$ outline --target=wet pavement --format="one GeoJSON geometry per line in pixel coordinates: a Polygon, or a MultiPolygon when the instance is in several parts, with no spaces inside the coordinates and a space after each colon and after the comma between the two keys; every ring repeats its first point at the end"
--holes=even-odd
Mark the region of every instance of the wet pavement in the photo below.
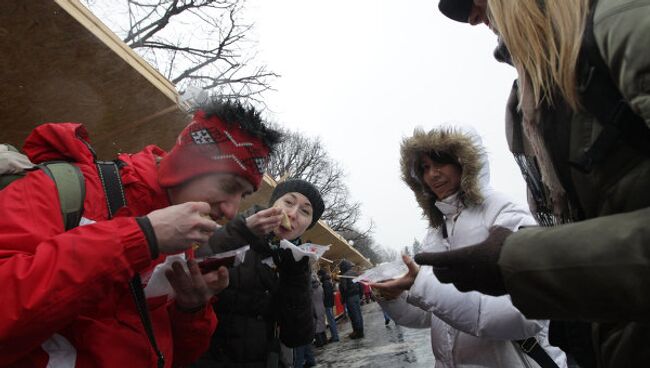
{"type": "MultiPolygon", "coordinates": [[[[333,367],[360,368],[371,368],[375,367],[392,368],[434,367],[434,359],[430,345],[429,329],[413,329],[397,326],[391,321],[388,326],[384,325],[383,313],[377,303],[372,303],[362,306],[364,322],[365,338],[353,340],[346,336],[352,332],[349,320],[338,320],[338,329],[341,341],[327,344],[323,347],[314,349],[317,364],[317,368],[333,367]]],[[[329,338],[329,329],[327,333],[329,338]]]]}

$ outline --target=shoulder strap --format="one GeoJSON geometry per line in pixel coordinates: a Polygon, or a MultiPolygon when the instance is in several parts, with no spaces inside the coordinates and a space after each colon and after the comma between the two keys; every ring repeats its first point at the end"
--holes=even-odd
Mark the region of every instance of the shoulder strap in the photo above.
{"type": "Polygon", "coordinates": [[[626,143],[644,155],[650,156],[650,130],[641,117],[634,112],[620,92],[611,76],[609,68],[601,56],[594,34],[594,11],[598,0],[593,0],[587,20],[580,52],[578,74],[579,90],[582,102],[587,111],[594,115],[603,128],[601,132],[594,142],[579,159],[571,163],[574,167],[584,172],[590,172],[595,164],[601,163],[614,148],[620,144],[621,139],[626,143]]]}
{"type": "MultiPolygon", "coordinates": [[[[96,161],[98,172],[104,191],[106,197],[109,214],[109,219],[113,217],[118,210],[126,205],[126,199],[124,195],[123,187],[119,171],[119,166],[122,161],[96,161]]],[[[157,363],[157,368],[164,368],[164,357],[157,344],[146,301],[142,286],[140,275],[136,274],[129,282],[129,287],[139,315],[151,346],[158,358],[157,363]]]]}
{"type": "Polygon", "coordinates": [[[5,188],[15,181],[26,176],[23,174],[0,174],[0,190],[4,189],[5,188]]]}
{"type": "Polygon", "coordinates": [[[517,347],[518,347],[532,359],[542,368],[559,368],[555,362],[548,354],[539,344],[536,337],[533,336],[523,340],[517,340],[513,341],[517,347]]]}
{"type": "Polygon", "coordinates": [[[77,166],[70,163],[62,162],[46,162],[37,166],[46,173],[55,183],[58,193],[65,229],[67,231],[72,229],[78,225],[81,219],[83,211],[83,204],[85,197],[85,180],[80,170],[77,166]]]}

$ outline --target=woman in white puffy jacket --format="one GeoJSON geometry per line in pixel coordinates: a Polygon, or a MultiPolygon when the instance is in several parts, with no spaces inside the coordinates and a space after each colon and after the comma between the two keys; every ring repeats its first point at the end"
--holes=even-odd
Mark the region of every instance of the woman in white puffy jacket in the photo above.
{"type": "MultiPolygon", "coordinates": [[[[562,368],[566,367],[566,357],[560,349],[549,345],[547,336],[548,321],[528,320],[513,306],[508,296],[494,297],[475,292],[461,293],[451,284],[440,284],[429,266],[418,267],[413,261],[405,257],[409,272],[405,277],[371,285],[380,293],[380,305],[398,325],[415,328],[430,328],[432,349],[436,360],[436,367],[491,367],[495,368],[520,367],[537,367],[538,363],[522,350],[533,348],[533,354],[543,355],[547,362],[562,368]],[[517,342],[525,339],[524,349],[517,342]]],[[[535,221],[527,210],[515,204],[504,195],[489,188],[489,170],[484,150],[477,135],[472,132],[451,127],[444,127],[427,132],[416,130],[413,136],[404,140],[401,147],[401,163],[403,179],[414,192],[417,200],[429,222],[430,228],[423,242],[424,251],[435,252],[455,249],[480,242],[486,238],[491,227],[500,226],[514,231],[523,226],[536,226],[535,221]]]]}

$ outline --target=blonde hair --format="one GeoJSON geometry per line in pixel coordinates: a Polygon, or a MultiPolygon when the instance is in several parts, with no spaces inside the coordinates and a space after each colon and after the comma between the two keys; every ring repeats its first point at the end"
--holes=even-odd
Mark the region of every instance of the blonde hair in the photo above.
{"type": "MultiPolygon", "coordinates": [[[[554,92],[558,91],[573,109],[578,109],[580,105],[576,81],[576,71],[582,38],[589,10],[589,0],[488,0],[488,17],[495,26],[507,46],[522,83],[522,88],[532,88],[534,101],[538,104],[545,100],[553,104],[554,92]]],[[[522,91],[523,94],[531,91],[522,91]]]]}

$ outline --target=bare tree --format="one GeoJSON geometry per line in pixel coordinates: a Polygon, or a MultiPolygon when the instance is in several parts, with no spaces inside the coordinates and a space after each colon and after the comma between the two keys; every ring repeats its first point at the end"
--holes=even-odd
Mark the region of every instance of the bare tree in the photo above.
{"type": "Polygon", "coordinates": [[[414,255],[419,253],[423,251],[423,247],[420,241],[414,238],[414,241],[411,247],[412,252],[414,255]]]}
{"type": "Polygon", "coordinates": [[[354,248],[365,257],[369,259],[373,264],[377,264],[382,262],[383,258],[381,254],[378,250],[375,243],[373,238],[368,234],[363,234],[353,229],[344,231],[340,232],[340,233],[344,238],[349,239],[358,239],[351,242],[352,247],[354,248]]]}
{"type": "Polygon", "coordinates": [[[190,85],[213,91],[225,97],[243,98],[263,105],[262,93],[271,89],[270,81],[279,75],[267,70],[265,65],[259,65],[254,62],[253,43],[248,37],[252,26],[243,22],[240,16],[245,0],[81,0],[105,22],[132,48],[170,80],[182,92],[190,85]]]}
{"type": "MultiPolygon", "coordinates": [[[[342,236],[347,239],[359,239],[351,243],[353,247],[363,255],[363,256],[369,259],[374,265],[383,262],[393,261],[399,257],[399,252],[394,249],[386,247],[380,244],[378,244],[370,234],[363,234],[353,229],[348,231],[341,232],[342,236]]],[[[408,247],[405,247],[407,252],[408,254],[408,247]]]]}
{"type": "MultiPolygon", "coordinates": [[[[311,138],[299,133],[276,127],[284,132],[285,138],[271,158],[267,172],[276,179],[287,177],[304,179],[312,183],[319,188],[326,203],[326,209],[322,217],[334,231],[348,231],[353,230],[360,217],[360,203],[351,200],[348,188],[344,182],[345,174],[338,163],[331,159],[319,138],[311,138]]],[[[359,233],[353,238],[347,239],[357,241],[361,236],[370,234],[372,224],[366,231],[359,233]]]]}

